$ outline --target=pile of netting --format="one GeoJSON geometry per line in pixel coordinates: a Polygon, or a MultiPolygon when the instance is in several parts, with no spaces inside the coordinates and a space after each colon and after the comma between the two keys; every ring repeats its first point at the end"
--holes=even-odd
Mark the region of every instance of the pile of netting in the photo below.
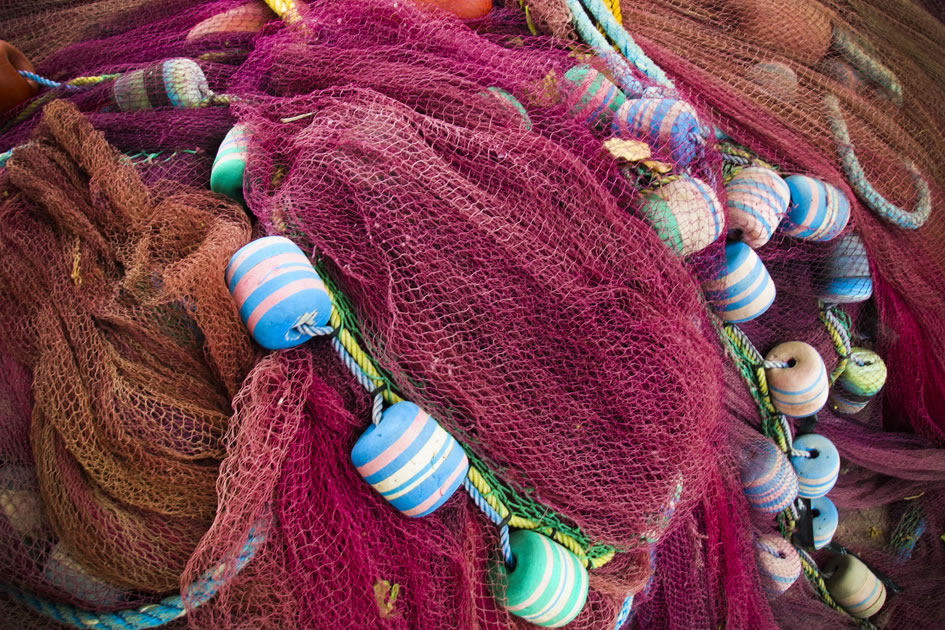
{"type": "Polygon", "coordinates": [[[331,2],[49,0],[0,9],[0,34],[31,61],[36,95],[1,115],[0,196],[0,616],[13,627],[370,628],[532,628],[496,597],[506,528],[533,530],[566,546],[587,567],[590,593],[572,628],[936,627],[945,623],[940,607],[945,523],[945,270],[942,187],[945,182],[945,25],[911,2],[623,2],[538,0],[504,4],[466,23],[421,1],[331,2]],[[725,208],[734,178],[750,166],[813,176],[837,188],[852,206],[838,239],[859,238],[868,256],[872,296],[852,304],[823,304],[822,280],[837,263],[836,242],[797,239],[781,229],[755,249],[778,292],[763,316],[738,326],[721,321],[706,288],[724,270],[731,217],[703,213],[704,204],[725,208]],[[855,554],[886,584],[886,605],[868,622],[852,619],[825,592],[820,571],[837,547],[812,552],[795,584],[772,600],[757,562],[759,537],[803,530],[803,514],[753,512],[739,473],[761,432],[776,442],[813,431],[836,444],[843,465],[830,497],[840,511],[834,542],[855,554]],[[482,480],[469,482],[501,505],[496,519],[463,487],[432,515],[409,519],[364,481],[350,456],[381,398],[413,401],[459,441],[482,480]],[[312,261],[332,295],[334,332],[290,349],[266,352],[254,343],[227,288],[227,262],[252,237],[287,236],[312,261]],[[874,350],[889,367],[886,385],[857,414],[841,413],[832,401],[812,419],[776,419],[757,353],[794,339],[814,346],[834,380],[850,362],[852,346],[874,350]],[[241,191],[231,198],[209,191],[215,156],[236,124],[246,142],[241,191]],[[612,80],[627,94],[675,98],[673,110],[621,109],[612,80]],[[342,351],[371,375],[368,392],[342,351]],[[620,22],[645,55],[620,38],[620,22]]]}

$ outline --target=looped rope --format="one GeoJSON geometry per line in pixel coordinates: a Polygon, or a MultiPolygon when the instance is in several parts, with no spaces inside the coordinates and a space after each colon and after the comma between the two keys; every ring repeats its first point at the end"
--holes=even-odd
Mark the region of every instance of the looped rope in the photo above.
{"type": "Polygon", "coordinates": [[[38,597],[11,585],[0,584],[0,591],[37,612],[55,620],[60,623],[84,630],[138,630],[162,626],[184,616],[187,612],[208,602],[229,580],[246,566],[266,540],[270,521],[264,518],[259,520],[251,527],[245,543],[238,553],[204,574],[186,589],[184,599],[179,595],[166,597],[158,603],[145,605],[135,609],[112,612],[91,612],[70,605],[38,597]],[[233,570],[226,571],[231,565],[233,570]]]}
{"type": "Polygon", "coordinates": [[[869,182],[858,160],[836,95],[829,94],[824,97],[831,128],[833,133],[842,167],[852,188],[865,204],[875,213],[886,220],[904,229],[917,229],[923,226],[930,216],[931,208],[930,190],[928,184],[913,162],[906,161],[905,166],[915,185],[918,198],[915,208],[911,211],[904,210],[885,199],[869,182]]]}
{"type": "Polygon", "coordinates": [[[896,105],[901,105],[903,101],[903,90],[901,84],[893,71],[868,54],[864,49],[854,42],[850,34],[843,29],[837,28],[833,30],[832,44],[844,57],[850,64],[866,77],[884,88],[887,97],[896,105]]]}

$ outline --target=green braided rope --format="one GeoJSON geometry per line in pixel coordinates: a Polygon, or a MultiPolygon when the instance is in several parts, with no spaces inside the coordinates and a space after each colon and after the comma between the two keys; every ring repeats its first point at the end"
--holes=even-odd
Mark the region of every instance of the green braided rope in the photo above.
{"type": "MultiPolygon", "coordinates": [[[[504,481],[486,466],[484,462],[467,445],[460,442],[470,460],[470,464],[489,485],[489,490],[482,492],[485,499],[497,499],[501,507],[498,511],[502,513],[502,506],[510,514],[523,519],[523,525],[557,540],[556,532],[574,540],[580,548],[571,550],[582,552],[591,566],[600,566],[613,557],[616,549],[612,546],[591,542],[577,526],[569,524],[553,511],[528,497],[528,491],[517,491],[511,484],[504,481]]],[[[344,329],[357,338],[364,339],[355,314],[349,302],[327,271],[322,261],[316,261],[315,267],[332,296],[334,313],[338,316],[339,324],[333,326],[339,330],[344,329]]],[[[396,392],[396,386],[391,376],[383,369],[365,352],[362,358],[373,368],[371,378],[384,384],[389,391],[396,392]]],[[[412,385],[422,387],[421,383],[412,385]]]]}
{"type": "MultiPolygon", "coordinates": [[[[789,453],[789,436],[785,436],[783,426],[776,418],[778,413],[770,399],[763,366],[763,358],[745,334],[734,324],[723,322],[713,315],[713,322],[728,353],[733,359],[755,402],[762,420],[762,432],[777,443],[778,447],[787,454],[789,453]]],[[[863,630],[875,630],[874,625],[867,620],[860,620],[853,617],[834,600],[827,590],[821,571],[804,550],[797,548],[801,557],[802,569],[808,581],[824,604],[857,623],[863,630]]],[[[789,508],[776,515],[780,534],[789,541],[796,526],[793,511],[789,508]]]]}

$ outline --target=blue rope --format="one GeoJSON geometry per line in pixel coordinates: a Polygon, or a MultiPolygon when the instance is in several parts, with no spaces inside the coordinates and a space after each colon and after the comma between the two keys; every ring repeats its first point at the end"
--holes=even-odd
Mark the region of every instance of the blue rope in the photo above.
{"type": "Polygon", "coordinates": [[[616,19],[607,7],[599,0],[581,0],[582,4],[587,8],[591,15],[622,54],[627,59],[641,72],[659,84],[671,90],[675,89],[674,85],[662,69],[645,54],[622,25],[616,19]]]}
{"type": "Polygon", "coordinates": [[[918,198],[915,208],[910,212],[899,207],[886,200],[869,182],[858,160],[836,95],[829,94],[824,98],[829,115],[830,123],[839,154],[842,167],[853,190],[873,212],[895,225],[905,229],[917,229],[923,226],[930,216],[931,206],[929,186],[916,167],[912,162],[906,162],[906,167],[916,186],[918,198]]]}
{"type": "Polygon", "coordinates": [[[509,538],[509,529],[508,525],[504,520],[486,500],[471,482],[467,476],[463,481],[463,485],[475,503],[486,516],[495,524],[499,527],[500,533],[500,544],[505,563],[510,568],[515,568],[515,559],[512,553],[509,538]]]}
{"type": "Polygon", "coordinates": [[[227,564],[226,560],[185,589],[186,605],[180,595],[166,597],[158,603],[145,605],[135,609],[112,612],[93,612],[80,609],[68,604],[51,601],[21,590],[13,585],[0,584],[0,591],[37,612],[55,620],[60,623],[84,630],[140,630],[162,626],[185,615],[188,611],[209,601],[231,577],[244,568],[266,540],[268,524],[265,520],[260,520],[251,527],[246,541],[236,558],[232,570],[222,578],[216,577],[227,564]]]}
{"type": "Polygon", "coordinates": [[[629,619],[631,614],[634,600],[634,594],[628,594],[623,603],[615,622],[614,630],[621,630],[629,619]]]}
{"type": "Polygon", "coordinates": [[[80,87],[53,81],[28,71],[20,70],[18,74],[27,79],[32,80],[45,87],[52,89],[58,88],[63,86],[68,89],[80,89],[80,87]]]}
{"type": "Polygon", "coordinates": [[[584,42],[591,46],[594,50],[604,61],[613,74],[615,82],[628,97],[639,97],[644,95],[646,89],[642,83],[633,77],[633,72],[626,60],[621,55],[617,54],[591,22],[579,0],[565,0],[574,21],[576,30],[584,42]]]}

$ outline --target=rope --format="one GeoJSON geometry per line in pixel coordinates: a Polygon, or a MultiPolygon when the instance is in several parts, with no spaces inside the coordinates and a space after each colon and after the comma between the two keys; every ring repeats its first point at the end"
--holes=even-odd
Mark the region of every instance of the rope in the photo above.
{"type": "Polygon", "coordinates": [[[867,78],[878,84],[885,89],[887,97],[896,105],[902,105],[903,99],[903,89],[898,79],[893,71],[869,55],[864,49],[854,42],[851,36],[847,31],[838,28],[833,30],[832,44],[846,59],[854,67],[867,78]]]}
{"type": "Polygon", "coordinates": [[[623,23],[622,14],[620,3],[620,0],[604,0],[604,3],[608,10],[613,16],[616,21],[621,24],[623,23]]]}
{"type": "Polygon", "coordinates": [[[820,307],[819,319],[825,326],[832,341],[839,360],[837,364],[830,374],[829,380],[831,387],[848,366],[851,349],[850,331],[851,325],[848,315],[835,305],[827,305],[821,302],[820,307]]]}
{"type": "Polygon", "coordinates": [[[803,548],[795,547],[800,557],[802,570],[806,578],[821,600],[825,604],[837,612],[854,621],[863,630],[876,630],[876,628],[868,619],[858,619],[852,616],[833,599],[828,590],[824,581],[823,575],[810,555],[803,548]]]}
{"type": "Polygon", "coordinates": [[[0,590],[15,600],[40,613],[60,623],[84,630],[137,630],[162,626],[183,616],[191,609],[201,606],[211,599],[229,579],[244,568],[264,543],[267,537],[268,521],[262,518],[251,527],[246,541],[236,556],[222,562],[215,568],[203,574],[201,578],[185,589],[185,598],[177,595],[167,597],[155,604],[148,604],[135,609],[112,612],[92,612],[80,609],[69,604],[51,601],[31,594],[11,585],[0,585],[0,590]],[[226,568],[231,561],[233,569],[227,573],[226,568]]]}
{"type": "Polygon", "coordinates": [[[464,487],[470,495],[474,502],[480,509],[493,523],[499,527],[500,533],[500,545],[502,550],[503,558],[507,567],[514,569],[516,562],[514,555],[512,553],[509,540],[509,531],[508,524],[485,499],[476,487],[471,483],[468,475],[463,481],[464,487]]]}
{"type": "Polygon", "coordinates": [[[25,78],[32,80],[45,87],[52,89],[63,87],[67,89],[78,89],[93,86],[105,81],[117,78],[121,74],[111,74],[91,76],[79,77],[63,83],[57,82],[28,71],[22,70],[18,73],[25,78]]]}
{"type": "Polygon", "coordinates": [[[608,38],[613,42],[616,49],[632,64],[642,73],[660,85],[672,90],[676,88],[661,68],[650,59],[635,42],[632,37],[601,0],[579,0],[594,19],[603,29],[608,38]]]}
{"type": "Polygon", "coordinates": [[[888,221],[904,229],[917,229],[923,226],[930,216],[931,206],[929,186],[913,162],[905,160],[905,166],[915,185],[918,198],[915,208],[911,211],[904,210],[885,199],[869,182],[858,160],[836,95],[828,94],[824,98],[842,167],[849,182],[854,191],[873,212],[888,221]]]}
{"type": "Polygon", "coordinates": [[[634,594],[628,594],[623,603],[616,619],[614,627],[614,630],[621,630],[621,629],[627,621],[631,613],[634,600],[634,594]]]}
{"type": "Polygon", "coordinates": [[[625,59],[614,51],[606,40],[596,29],[585,12],[580,0],[565,0],[574,21],[575,29],[583,41],[592,47],[598,56],[602,58],[610,70],[618,87],[629,97],[639,97],[645,94],[646,89],[641,82],[633,77],[633,71],[625,59]]]}

